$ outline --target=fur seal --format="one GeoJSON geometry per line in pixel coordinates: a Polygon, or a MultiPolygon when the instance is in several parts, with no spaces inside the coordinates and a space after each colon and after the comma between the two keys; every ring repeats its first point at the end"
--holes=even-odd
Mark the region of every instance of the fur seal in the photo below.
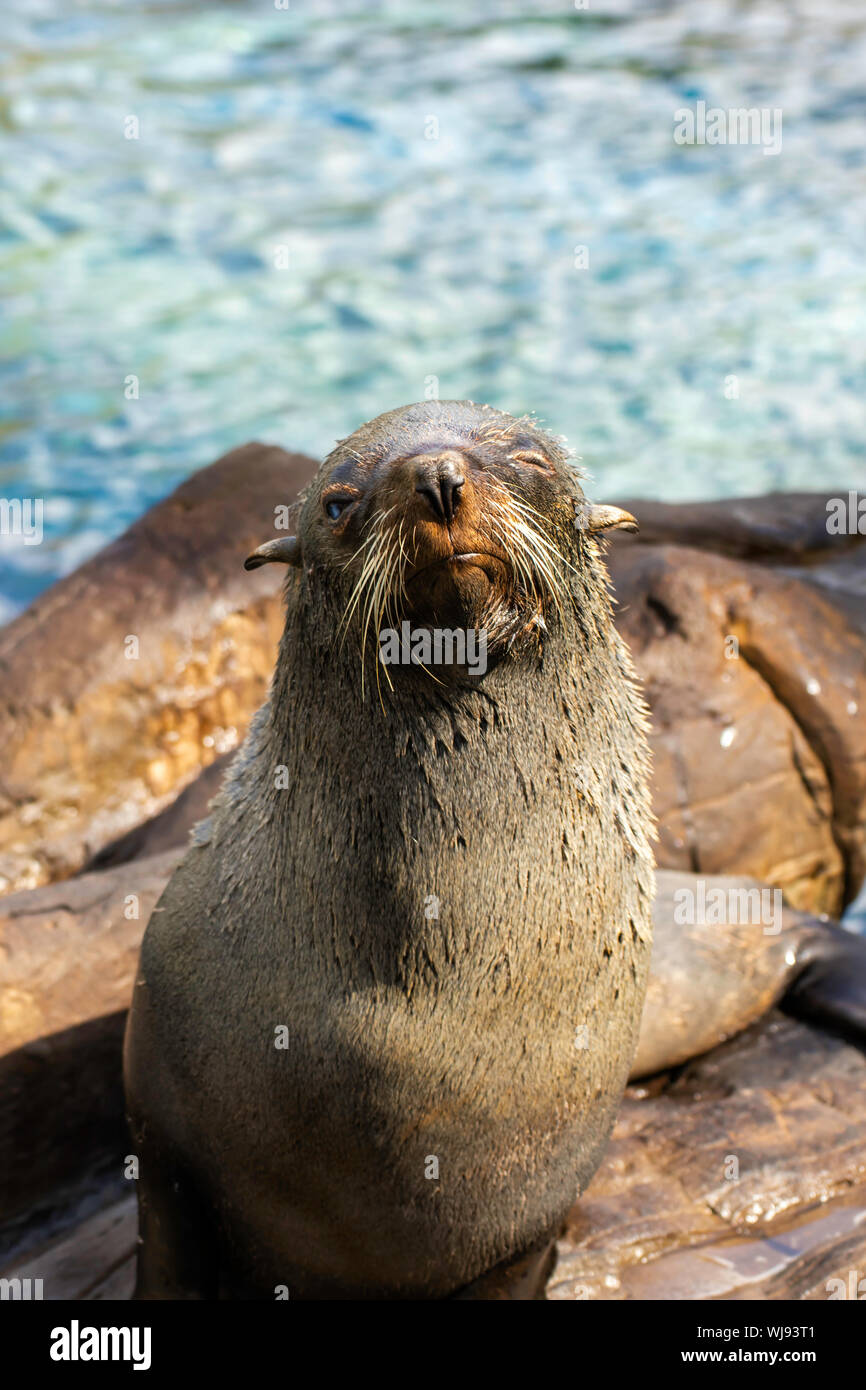
{"type": "Polygon", "coordinates": [[[140,1164],[138,1298],[532,1298],[544,1280],[552,1238],[601,1159],[626,1080],[675,1065],[745,1026],[781,998],[790,1011],[862,1038],[866,1030],[865,943],[802,914],[786,913],[780,934],[718,917],[714,926],[679,926],[672,905],[676,891],[761,892],[751,883],[663,874],[654,910],[645,715],[628,656],[613,627],[599,536],[637,524],[627,511],[590,505],[562,447],[530,421],[462,401],[414,405],[373,420],[335,448],[306,492],[296,538],[266,541],[246,564],[287,563],[286,624],[271,692],[193,844],[156,907],[144,939],[124,1050],[128,1111],[140,1164]],[[378,661],[378,633],[405,622],[424,633],[444,624],[487,632],[487,670],[474,674],[459,656],[431,667],[378,661]],[[656,912],[651,984],[641,1022],[656,912]]]}
{"type": "Polygon", "coordinates": [[[457,1294],[497,1267],[541,1253],[602,1158],[635,1050],[650,957],[653,884],[645,709],[625,647],[615,632],[598,535],[637,523],[621,509],[589,505],[563,446],[533,423],[472,402],[426,402],[383,414],[337,445],[306,492],[296,538],[268,541],[246,563],[287,562],[286,623],[271,691],[211,811],[157,906],[145,933],[124,1050],[128,1111],[140,1164],[138,1297],[327,1298],[439,1298],[457,1294]],[[466,629],[486,634],[487,670],[473,675],[458,655],[433,667],[377,661],[378,633],[406,622],[423,631],[466,629]]]}

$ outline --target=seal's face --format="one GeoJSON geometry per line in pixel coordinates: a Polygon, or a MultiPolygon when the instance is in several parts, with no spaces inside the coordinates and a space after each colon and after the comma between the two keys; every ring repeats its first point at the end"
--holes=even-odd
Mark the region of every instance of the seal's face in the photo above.
{"type": "Polygon", "coordinates": [[[443,627],[455,626],[492,629],[498,640],[511,639],[564,593],[563,570],[569,565],[576,502],[582,496],[574,475],[567,472],[559,450],[513,422],[513,427],[488,433],[433,428],[404,447],[398,438],[371,454],[357,451],[355,438],[330,469],[317,501],[322,517],[309,519],[318,532],[318,549],[327,551],[355,582],[351,598],[363,612],[366,598],[388,610],[387,617],[443,627]]]}
{"type": "Polygon", "coordinates": [[[576,473],[560,444],[532,422],[467,402],[427,402],[382,415],[339,444],[322,466],[305,499],[294,550],[277,541],[260,548],[247,564],[282,558],[324,576],[342,604],[342,626],[358,623],[363,637],[406,620],[430,628],[462,628],[483,631],[488,652],[509,650],[519,639],[536,640],[570,595],[569,575],[580,562],[580,531],[593,531],[592,512],[609,511],[606,526],[634,523],[628,514],[587,507],[576,473]]]}

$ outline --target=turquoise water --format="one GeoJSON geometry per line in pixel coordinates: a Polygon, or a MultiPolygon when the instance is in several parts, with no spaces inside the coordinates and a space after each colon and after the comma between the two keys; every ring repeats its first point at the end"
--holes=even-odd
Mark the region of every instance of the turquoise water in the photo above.
{"type": "Polygon", "coordinates": [[[484,399],[514,412],[533,410],[572,443],[604,494],[704,497],[865,481],[866,349],[863,250],[866,204],[863,138],[866,14],[861,3],[595,3],[585,12],[562,0],[360,4],[314,0],[198,5],[100,0],[5,0],[0,127],[0,268],[6,288],[0,343],[0,497],[43,497],[47,538],[34,547],[3,540],[0,604],[7,615],[110,538],[189,472],[253,436],[319,454],[369,415],[422,396],[435,376],[440,395],[484,399]],[[700,99],[723,108],[763,105],[783,110],[782,153],[767,157],[758,146],[680,146],[673,141],[674,111],[700,99]],[[138,118],[139,139],[124,138],[127,117],[138,118]],[[126,399],[124,381],[138,377],[139,399],[126,399]],[[575,246],[586,246],[589,266],[575,267],[575,246]]]}

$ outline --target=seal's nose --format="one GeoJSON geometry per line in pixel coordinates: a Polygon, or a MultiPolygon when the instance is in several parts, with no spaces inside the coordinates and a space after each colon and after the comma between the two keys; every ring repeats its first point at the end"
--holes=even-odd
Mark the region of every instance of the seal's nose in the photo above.
{"type": "Polygon", "coordinates": [[[423,496],[438,519],[451,525],[461,500],[461,491],[466,481],[459,455],[448,453],[436,457],[422,456],[414,459],[415,475],[415,491],[423,496]]]}

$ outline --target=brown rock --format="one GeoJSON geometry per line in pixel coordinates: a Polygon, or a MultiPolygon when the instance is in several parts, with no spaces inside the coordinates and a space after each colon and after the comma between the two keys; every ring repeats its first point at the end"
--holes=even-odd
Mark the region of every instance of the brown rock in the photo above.
{"type": "Polygon", "coordinates": [[[639,539],[618,538],[608,557],[619,606],[618,626],[631,647],[652,711],[654,767],[653,796],[660,832],[658,863],[700,873],[743,873],[782,888],[794,907],[837,915],[855,895],[866,873],[866,648],[861,591],[866,591],[866,539],[828,536],[823,496],[798,497],[785,521],[787,498],[677,506],[629,501],[627,505],[643,522],[639,539]],[[728,554],[690,548],[714,542],[728,554]]]}
{"type": "Polygon", "coordinates": [[[717,1050],[691,1063],[674,1079],[628,1089],[605,1161],[572,1213],[547,1294],[551,1299],[828,1298],[828,1279],[847,1278],[850,1268],[866,1268],[866,1064],[861,1051],[800,1023],[773,1015],[717,1050]]]}
{"type": "Polygon", "coordinates": [[[234,751],[221,755],[208,765],[162,812],[132,829],[100,850],[84,868],[84,872],[103,869],[164,853],[168,849],[186,847],[192,828],[207,815],[210,802],[219,790],[234,755],[234,751]]]}
{"type": "Polygon", "coordinates": [[[93,1171],[109,1165],[118,1174],[126,1147],[121,1066],[122,1035],[144,926],[181,853],[174,850],[160,856],[5,898],[0,915],[0,1235],[5,1239],[40,1212],[57,1206],[93,1171]]]}
{"type": "Polygon", "coordinates": [[[40,597],[26,612],[0,632],[0,891],[33,886],[74,873],[103,846],[161,810],[213,759],[239,742],[268,685],[281,626],[280,577],[267,567],[252,574],[243,571],[245,554],[274,532],[275,506],[291,504],[316,468],[313,459],[251,443],[195,474],[109,546],[40,597]],[[128,659],[132,638],[138,642],[138,659],[128,659]]]}
{"type": "Polygon", "coordinates": [[[126,1013],[124,1009],[28,1044],[0,1058],[0,1263],[5,1263],[10,1251],[30,1243],[33,1233],[52,1225],[80,1196],[120,1183],[130,1144],[126,1127],[121,1065],[126,1013]]]}
{"type": "Polygon", "coordinates": [[[0,907],[0,1055],[54,1033],[128,1007],[142,935],[150,915],[182,851],[174,849],[157,856],[4,898],[0,907]]]}
{"type": "Polygon", "coordinates": [[[844,492],[772,493],[761,496],[675,504],[646,499],[627,500],[620,504],[639,518],[641,542],[648,544],[673,543],[729,556],[791,565],[823,563],[836,564],[840,559],[866,547],[866,535],[833,535],[828,528],[828,499],[837,496],[848,499],[844,492]]]}

